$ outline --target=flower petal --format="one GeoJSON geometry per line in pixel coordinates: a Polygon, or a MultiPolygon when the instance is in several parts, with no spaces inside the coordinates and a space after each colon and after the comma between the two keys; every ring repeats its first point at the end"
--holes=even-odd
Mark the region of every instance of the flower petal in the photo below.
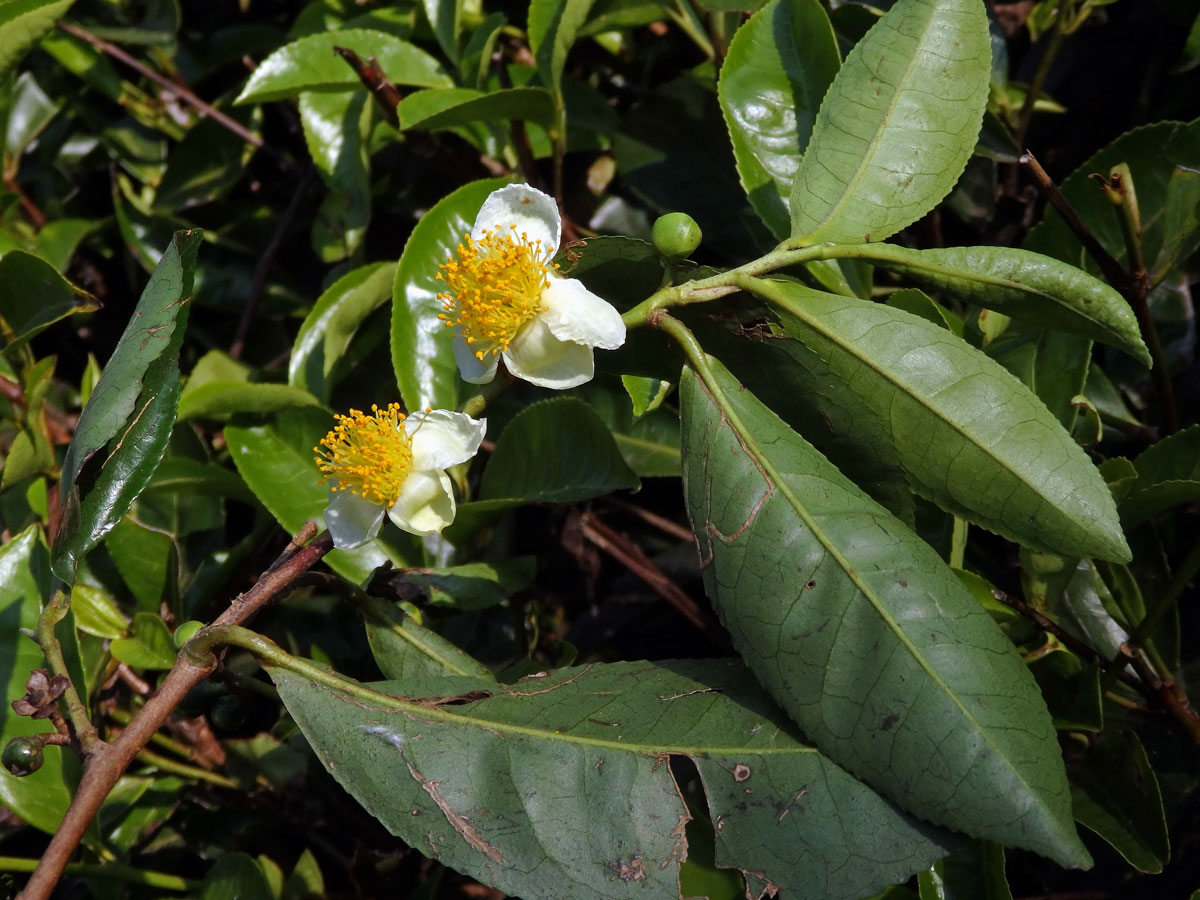
{"type": "Polygon", "coordinates": [[[404,420],[404,428],[411,438],[412,464],[414,470],[442,470],[471,459],[477,452],[486,430],[486,419],[476,420],[465,414],[446,410],[433,410],[413,413],[404,420]]]}
{"type": "Polygon", "coordinates": [[[465,382],[473,384],[486,384],[494,380],[499,359],[497,355],[490,352],[485,353],[483,359],[476,357],[472,345],[468,345],[460,336],[456,335],[452,341],[454,357],[459,369],[460,375],[465,382]]]}
{"type": "Polygon", "coordinates": [[[471,236],[474,240],[479,240],[484,231],[507,233],[512,225],[517,233],[525,235],[528,242],[539,241],[545,250],[545,258],[549,259],[557,252],[561,233],[561,220],[556,203],[552,197],[536,189],[523,184],[513,184],[491,193],[482,206],[472,229],[471,236]]]}
{"type": "Polygon", "coordinates": [[[405,480],[399,499],[388,511],[389,518],[401,529],[414,534],[423,535],[438,533],[453,521],[456,509],[450,480],[443,471],[414,471],[405,480]]]}
{"type": "Polygon", "coordinates": [[[609,350],[622,346],[626,337],[626,328],[618,311],[609,303],[591,292],[578,280],[552,277],[541,296],[545,309],[539,316],[557,338],[609,350]]]}
{"type": "Polygon", "coordinates": [[[348,490],[330,491],[330,498],[325,511],[325,521],[336,548],[346,550],[355,549],[378,535],[383,519],[385,509],[348,490]]]}
{"type": "Polygon", "coordinates": [[[554,389],[566,389],[585,383],[594,376],[593,350],[585,344],[561,340],[554,335],[540,316],[521,329],[503,354],[506,365],[513,375],[536,385],[554,389]]]}

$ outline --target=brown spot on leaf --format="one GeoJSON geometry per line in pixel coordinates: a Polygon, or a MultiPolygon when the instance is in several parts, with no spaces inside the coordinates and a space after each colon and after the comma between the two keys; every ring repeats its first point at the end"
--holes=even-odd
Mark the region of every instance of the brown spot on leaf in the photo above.
{"type": "Polygon", "coordinates": [[[645,880],[646,872],[641,856],[634,856],[627,861],[619,859],[607,864],[607,868],[615,874],[617,878],[626,883],[645,880]]]}
{"type": "Polygon", "coordinates": [[[732,773],[735,781],[742,782],[748,779],[751,775],[751,770],[746,764],[738,764],[733,768],[732,773]]]}

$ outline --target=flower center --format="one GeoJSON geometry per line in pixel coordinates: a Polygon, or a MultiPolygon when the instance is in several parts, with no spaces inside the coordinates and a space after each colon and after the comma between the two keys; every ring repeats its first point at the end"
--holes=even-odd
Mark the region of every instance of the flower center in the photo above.
{"type": "Polygon", "coordinates": [[[403,484],[412,468],[411,439],[401,424],[405,418],[398,403],[392,403],[385,410],[373,405],[371,415],[352,409],[349,416],[335,415],[335,426],[321,441],[321,446],[314,449],[318,466],[324,474],[322,480],[337,479],[333,491],[349,490],[375,504],[391,508],[398,500],[403,484]]]}
{"type": "Polygon", "coordinates": [[[530,241],[524,233],[517,235],[513,225],[509,233],[486,230],[477,241],[466,234],[454,253],[440,268],[438,279],[444,281],[449,290],[438,295],[446,313],[438,315],[448,327],[456,327],[463,340],[474,347],[476,357],[482,360],[487,352],[493,354],[506,350],[520,329],[544,309],[541,298],[553,266],[544,260],[551,248],[543,247],[540,240],[530,241]]]}

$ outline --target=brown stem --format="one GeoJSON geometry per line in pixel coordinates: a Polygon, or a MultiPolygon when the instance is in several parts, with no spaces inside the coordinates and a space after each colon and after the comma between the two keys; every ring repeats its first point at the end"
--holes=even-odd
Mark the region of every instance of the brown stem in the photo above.
{"type": "Polygon", "coordinates": [[[584,537],[621,563],[678,611],[687,620],[702,631],[711,631],[712,624],[692,598],[683,591],[645,555],[639,547],[607,525],[591,512],[585,512],[580,518],[580,528],[584,537]]]}
{"type": "Polygon", "coordinates": [[[371,57],[365,62],[351,49],[334,45],[333,51],[351,67],[364,85],[376,100],[385,117],[394,128],[400,128],[397,109],[403,95],[382,70],[375,58],[371,57]]]}
{"type": "Polygon", "coordinates": [[[192,91],[144,65],[117,46],[102,39],[71,23],[60,21],[57,26],[64,31],[90,44],[104,53],[125,64],[178,98],[192,106],[203,115],[215,121],[251,145],[279,159],[279,154],[257,135],[238,122],[199,98],[192,91]]]}
{"type": "Polygon", "coordinates": [[[1126,643],[1121,646],[1121,653],[1127,658],[1146,686],[1147,695],[1158,702],[1174,719],[1195,745],[1200,746],[1200,717],[1191,706],[1185,690],[1170,676],[1160,677],[1143,654],[1140,649],[1130,644],[1126,643]]]}
{"type": "MultiPolygon", "coordinates": [[[[69,808],[25,888],[18,900],[48,900],[83,835],[106,797],[130,764],[189,691],[203,680],[217,666],[215,657],[202,661],[194,660],[184,649],[157,690],[112,743],[98,743],[85,761],[82,779],[69,808]]],[[[333,546],[327,531],[303,546],[315,534],[316,526],[310,521],[249,591],[235,598],[213,625],[241,624],[260,608],[287,588],[297,576],[319,561],[333,546]]]]}
{"type": "Polygon", "coordinates": [[[314,176],[314,168],[310,165],[303,174],[268,243],[256,265],[245,303],[229,354],[236,359],[241,357],[249,330],[266,285],[270,270],[280,249],[285,236],[297,214],[314,176]]]}
{"type": "Polygon", "coordinates": [[[45,225],[46,219],[44,214],[24,191],[17,180],[15,172],[10,173],[6,172],[3,179],[4,185],[8,190],[16,195],[21,206],[35,228],[39,230],[45,225]]]}

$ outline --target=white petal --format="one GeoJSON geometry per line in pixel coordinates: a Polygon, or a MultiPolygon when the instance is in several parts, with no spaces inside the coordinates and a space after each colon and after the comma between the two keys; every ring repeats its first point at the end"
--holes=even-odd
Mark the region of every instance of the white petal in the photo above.
{"type": "Polygon", "coordinates": [[[460,337],[456,335],[453,340],[453,354],[459,369],[460,375],[465,382],[473,384],[486,384],[494,380],[496,374],[499,357],[491,352],[485,353],[482,360],[475,356],[475,351],[460,337]]]}
{"type": "Polygon", "coordinates": [[[486,419],[476,420],[465,414],[446,410],[434,410],[427,412],[422,411],[409,415],[404,422],[404,428],[411,437],[412,465],[414,470],[441,470],[471,459],[477,452],[486,430],[486,419]]]}
{"type": "Polygon", "coordinates": [[[521,329],[503,355],[507,367],[513,375],[536,385],[554,389],[566,389],[585,383],[594,376],[593,350],[585,344],[561,340],[554,336],[544,321],[539,316],[521,329]]]}
{"type": "Polygon", "coordinates": [[[399,499],[388,511],[389,518],[401,529],[414,534],[423,535],[438,533],[453,521],[456,509],[450,480],[444,472],[434,471],[414,471],[405,480],[399,499]]]}
{"type": "Polygon", "coordinates": [[[355,549],[376,537],[382,524],[384,508],[346,490],[330,492],[330,498],[325,511],[325,521],[336,548],[346,550],[355,549]]]}
{"type": "Polygon", "coordinates": [[[559,245],[561,232],[561,220],[555,200],[545,193],[523,184],[513,184],[491,193],[482,206],[472,229],[471,237],[477,241],[485,231],[502,232],[513,230],[518,234],[524,234],[529,242],[540,241],[547,260],[556,253],[559,245]]]}
{"type": "Polygon", "coordinates": [[[609,303],[591,292],[579,280],[550,277],[548,287],[542,292],[542,301],[546,309],[539,315],[557,338],[609,350],[622,346],[626,337],[626,329],[619,312],[609,303]]]}

